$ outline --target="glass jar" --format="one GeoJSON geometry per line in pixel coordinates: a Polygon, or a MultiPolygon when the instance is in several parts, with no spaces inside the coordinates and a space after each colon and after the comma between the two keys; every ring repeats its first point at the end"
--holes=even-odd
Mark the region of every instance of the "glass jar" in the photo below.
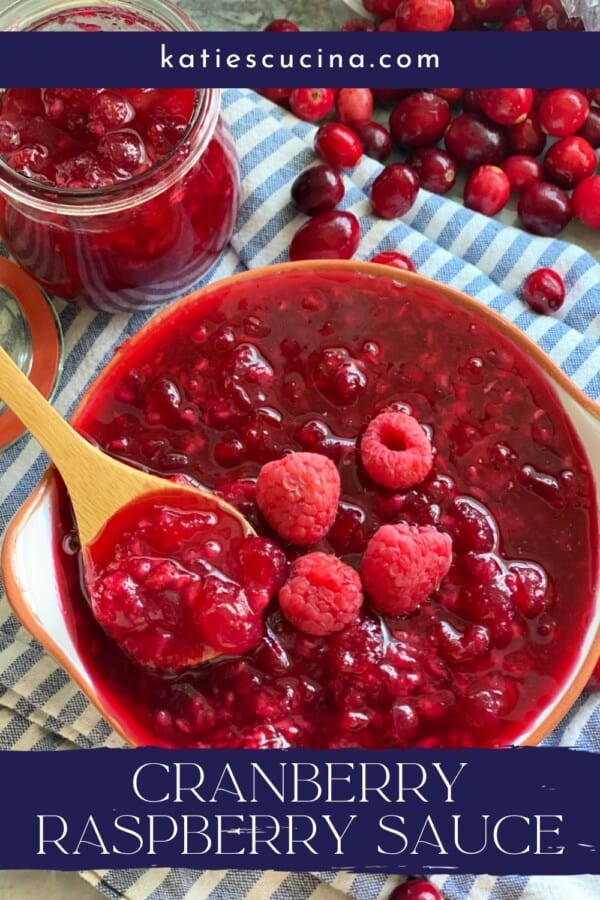
{"type": "MultiPolygon", "coordinates": [[[[98,187],[58,186],[29,177],[7,163],[11,156],[4,151],[0,164],[0,235],[16,261],[45,289],[62,298],[107,311],[129,311],[155,307],[188,290],[216,259],[231,237],[239,202],[239,169],[232,138],[220,115],[220,91],[211,89],[179,89],[172,96],[189,92],[191,114],[163,155],[154,158],[149,168],[115,183],[98,187]]],[[[79,6],[71,0],[19,0],[0,13],[0,30],[197,30],[193,22],[180,10],[163,0],[87,0],[79,6]]],[[[12,91],[17,103],[30,104],[26,91],[12,91]]],[[[134,93],[143,104],[153,90],[140,89],[134,93]]],[[[10,96],[5,92],[8,110],[10,96]]]]}

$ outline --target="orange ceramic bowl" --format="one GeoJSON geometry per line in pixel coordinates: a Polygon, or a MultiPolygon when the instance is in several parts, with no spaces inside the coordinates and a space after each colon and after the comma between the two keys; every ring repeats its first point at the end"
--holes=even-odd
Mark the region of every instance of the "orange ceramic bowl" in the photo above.
{"type": "MultiPolygon", "coordinates": [[[[113,728],[132,744],[148,743],[147,737],[124,718],[93,675],[74,630],[72,616],[69,612],[68,589],[57,567],[55,555],[56,527],[58,512],[58,489],[56,474],[50,469],[14,519],[7,532],[2,553],[2,568],[9,600],[15,613],[24,625],[70,675],[113,728]]],[[[598,508],[600,500],[600,407],[584,395],[540,349],[508,321],[476,300],[454,289],[414,274],[370,263],[321,261],[285,264],[247,272],[208,286],[164,310],[131,339],[99,375],[82,400],[74,417],[76,424],[92,398],[97,398],[116,367],[164,323],[174,321],[189,304],[208,302],[213,293],[242,285],[248,288],[274,275],[281,281],[298,273],[338,276],[342,273],[351,278],[378,277],[403,286],[431,291],[447,300],[452,306],[466,310],[475,322],[485,323],[528,357],[544,382],[551,387],[566,418],[577,435],[589,462],[598,508]]],[[[532,746],[542,740],[567,712],[589,679],[600,652],[600,585],[596,583],[587,617],[588,622],[566,675],[558,689],[531,721],[516,743],[532,746]]],[[[590,571],[598,572],[598,546],[591,549],[590,571]]]]}

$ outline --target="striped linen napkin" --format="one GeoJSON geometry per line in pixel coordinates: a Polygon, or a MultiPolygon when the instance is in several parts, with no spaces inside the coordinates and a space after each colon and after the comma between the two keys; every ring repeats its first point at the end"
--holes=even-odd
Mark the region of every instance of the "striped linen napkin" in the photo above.
{"type": "MultiPolygon", "coordinates": [[[[369,216],[368,190],[381,165],[367,157],[345,178],[346,194],[342,205],[360,217],[363,233],[359,256],[368,259],[376,252],[399,248],[413,258],[420,273],[456,286],[503,313],[533,338],[591,398],[600,399],[600,265],[581,249],[560,241],[536,238],[469,211],[452,201],[421,191],[414,207],[402,221],[389,222],[369,216]],[[515,296],[526,274],[538,266],[553,266],[564,276],[568,297],[560,313],[551,317],[535,315],[515,296]]],[[[223,97],[224,115],[232,130],[241,160],[243,198],[232,243],[202,283],[261,265],[285,260],[291,236],[302,220],[290,203],[290,185],[299,172],[313,161],[312,143],[314,128],[246,90],[228,90],[223,97]]],[[[0,597],[0,749],[62,749],[70,747],[123,746],[121,742],[66,675],[10,614],[6,598],[0,597]]],[[[381,874],[204,871],[154,869],[87,872],[82,875],[108,897],[137,900],[334,900],[346,896],[360,900],[383,900],[401,879],[381,874]]],[[[65,339],[65,362],[55,406],[68,416],[88,383],[111,356],[114,348],[143,324],[149,313],[111,317],[58,302],[65,339]]],[[[442,875],[431,878],[449,900],[591,900],[600,897],[600,876],[534,878],[442,875]]],[[[3,529],[39,479],[48,462],[34,441],[24,438],[0,456],[0,522],[3,529]]],[[[600,695],[584,695],[547,742],[600,752],[600,695]]]]}

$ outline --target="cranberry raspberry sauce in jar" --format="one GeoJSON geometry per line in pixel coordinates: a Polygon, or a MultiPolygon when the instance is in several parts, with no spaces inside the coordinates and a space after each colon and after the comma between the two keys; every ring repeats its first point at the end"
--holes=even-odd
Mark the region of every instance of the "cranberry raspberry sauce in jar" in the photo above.
{"type": "Polygon", "coordinates": [[[309,272],[304,269],[230,282],[181,305],[122,348],[75,418],[76,427],[111,455],[170,479],[185,480],[213,491],[245,515],[258,536],[224,545],[219,526],[169,504],[140,510],[106,558],[101,628],[81,587],[80,561],[72,546],[73,520],[64,494],[57,537],[60,578],[69,585],[66,618],[102,701],[136,742],[164,746],[371,748],[506,746],[527,735],[571,677],[592,617],[597,579],[598,517],[593,480],[585,453],[548,380],[523,352],[484,319],[429,289],[342,269],[309,272]],[[196,666],[197,650],[183,644],[169,657],[168,637],[203,613],[210,617],[201,635],[217,654],[196,666]],[[286,483],[291,472],[308,486],[295,505],[313,510],[282,538],[286,483]],[[323,609],[302,604],[307,583],[345,604],[332,628],[323,626],[323,609]],[[155,630],[137,631],[135,604],[141,593],[148,608],[160,610],[155,630]],[[406,453],[412,468],[389,478],[380,453],[406,453]],[[413,556],[400,592],[397,580],[410,552],[413,556]]]}
{"type": "MultiPolygon", "coordinates": [[[[15,259],[45,289],[62,298],[107,311],[130,311],[155,307],[188,290],[213,263],[231,237],[239,201],[239,170],[231,136],[220,116],[220,93],[212,89],[141,88],[137,89],[10,89],[0,92],[0,235],[15,259]]],[[[104,0],[82,4],[44,0],[20,0],[0,14],[0,28],[26,30],[189,30],[197,27],[184,13],[163,0],[104,0]]]]}

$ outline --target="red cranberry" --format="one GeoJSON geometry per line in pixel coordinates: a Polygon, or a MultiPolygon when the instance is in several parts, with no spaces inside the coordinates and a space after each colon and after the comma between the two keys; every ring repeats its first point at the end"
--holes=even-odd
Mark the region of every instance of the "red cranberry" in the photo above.
{"type": "Polygon", "coordinates": [[[550,135],[557,137],[573,136],[584,124],[589,112],[589,102],[582,92],[569,88],[561,88],[552,91],[543,99],[538,110],[538,120],[543,131],[550,135]]]}
{"type": "Polygon", "coordinates": [[[510,149],[513,154],[520,154],[532,156],[538,156],[543,150],[546,144],[546,135],[542,130],[535,116],[530,115],[523,121],[508,128],[508,141],[510,149]]]}
{"type": "Polygon", "coordinates": [[[440,32],[449,30],[454,16],[454,6],[451,0],[400,0],[394,15],[398,31],[415,31],[440,32]]]}
{"type": "Polygon", "coordinates": [[[451,105],[459,102],[462,98],[465,90],[461,88],[432,88],[431,92],[445,99],[451,105]]]}
{"type": "Polygon", "coordinates": [[[363,0],[363,5],[367,11],[378,18],[385,19],[394,15],[396,8],[398,4],[398,0],[363,0]]]}
{"type": "Polygon", "coordinates": [[[287,19],[274,19],[264,29],[265,32],[299,32],[300,30],[296,24],[287,19]]]}
{"type": "Polygon", "coordinates": [[[570,189],[595,172],[598,162],[596,154],[593,148],[584,138],[577,136],[571,136],[560,139],[549,148],[544,159],[544,171],[547,179],[564,188],[570,189]]]}
{"type": "Polygon", "coordinates": [[[590,227],[596,228],[600,228],[600,175],[592,175],[579,183],[575,189],[573,195],[573,208],[575,216],[582,222],[590,227]]]}
{"type": "Polygon", "coordinates": [[[386,166],[373,183],[370,196],[372,208],[376,215],[386,219],[390,219],[404,215],[410,210],[416,199],[419,188],[419,179],[414,170],[402,163],[396,163],[386,166]]]}
{"type": "Polygon", "coordinates": [[[289,254],[291,260],[316,259],[350,259],[357,249],[360,238],[360,226],[358,221],[352,213],[338,210],[328,212],[322,213],[310,219],[300,227],[293,237],[290,247],[289,254]]]}
{"type": "Polygon", "coordinates": [[[316,154],[332,166],[345,168],[355,166],[362,157],[362,145],[356,133],[345,124],[333,122],[328,122],[320,126],[315,136],[314,147],[316,154]]]}
{"type": "Polygon", "coordinates": [[[406,271],[416,272],[416,269],[411,259],[406,255],[396,251],[384,251],[371,258],[371,262],[391,266],[406,271]]]}
{"type": "Polygon", "coordinates": [[[372,121],[363,125],[353,127],[361,142],[364,153],[368,156],[381,162],[385,161],[391,152],[393,144],[390,132],[382,125],[376,122],[372,121]]]}
{"type": "Polygon", "coordinates": [[[395,18],[391,17],[386,19],[379,23],[377,30],[380,32],[395,32],[399,31],[395,18]]]}
{"type": "Polygon", "coordinates": [[[589,88],[585,90],[586,97],[587,96],[591,103],[596,103],[594,104],[600,105],[600,88],[589,88]]]}
{"type": "Polygon", "coordinates": [[[291,88],[263,88],[261,89],[257,88],[257,93],[273,102],[285,108],[289,108],[289,101],[292,90],[291,88]]]}
{"type": "Polygon", "coordinates": [[[302,212],[308,215],[313,215],[329,211],[335,208],[344,196],[344,185],[339,173],[332,167],[324,163],[306,169],[296,178],[291,189],[291,196],[296,207],[302,212]]]}
{"type": "Polygon", "coordinates": [[[481,108],[486,115],[495,122],[502,125],[514,125],[525,120],[532,107],[533,99],[533,90],[529,88],[492,88],[490,89],[478,89],[477,95],[481,108]]]}
{"type": "Polygon", "coordinates": [[[477,89],[468,88],[463,91],[462,104],[463,112],[481,112],[481,107],[479,101],[477,89]]]}
{"type": "Polygon", "coordinates": [[[502,168],[507,175],[510,183],[511,191],[516,193],[520,193],[526,185],[534,181],[541,181],[543,177],[543,169],[541,164],[538,160],[531,156],[525,155],[514,155],[507,158],[502,164],[502,168]]]}
{"type": "Polygon", "coordinates": [[[477,113],[463,113],[451,122],[444,137],[446,148],[458,163],[470,168],[474,168],[481,165],[500,165],[507,154],[507,145],[505,129],[477,113]]]}
{"type": "Polygon", "coordinates": [[[528,184],[521,193],[518,205],[518,214],[524,226],[533,233],[544,236],[555,236],[568,224],[572,215],[571,201],[568,195],[558,186],[541,181],[528,184]]]}
{"type": "Polygon", "coordinates": [[[497,166],[484,165],[477,168],[470,175],[466,183],[464,191],[464,200],[466,207],[489,216],[497,214],[506,204],[510,195],[510,182],[505,172],[497,166]]]}
{"type": "Polygon", "coordinates": [[[445,151],[437,147],[421,147],[414,150],[406,163],[417,171],[422,188],[437,194],[445,194],[455,185],[457,174],[457,167],[452,157],[445,151]]]}
{"type": "Polygon", "coordinates": [[[343,88],[338,91],[335,101],[336,114],[339,121],[351,126],[363,125],[370,121],[373,113],[373,96],[371,90],[367,88],[343,88]]]}
{"type": "Polygon", "coordinates": [[[396,103],[413,92],[413,89],[374,88],[372,91],[374,97],[374,101],[378,104],[389,105],[396,103]]]}
{"type": "Polygon", "coordinates": [[[442,896],[436,887],[430,882],[425,879],[410,879],[395,888],[389,898],[389,900],[442,900],[442,896]]]}
{"type": "Polygon", "coordinates": [[[550,313],[559,309],[563,304],[565,297],[565,287],[561,276],[555,271],[549,268],[541,268],[530,273],[523,284],[523,298],[533,310],[539,313],[550,313]]]}
{"type": "Polygon", "coordinates": [[[534,30],[538,31],[543,30],[553,31],[572,30],[579,30],[583,27],[580,19],[573,20],[569,18],[560,0],[525,0],[525,8],[534,30]]]}
{"type": "Polygon", "coordinates": [[[466,6],[470,13],[477,21],[486,22],[506,22],[516,13],[521,3],[521,0],[466,0],[466,6]]]}
{"type": "Polygon", "coordinates": [[[316,122],[325,117],[332,109],[334,102],[334,94],[331,89],[319,88],[296,88],[291,91],[289,99],[289,104],[292,111],[297,117],[305,121],[312,122],[316,122]]]}
{"type": "Polygon", "coordinates": [[[501,27],[501,31],[520,32],[532,32],[533,30],[531,22],[529,18],[526,14],[521,15],[515,15],[501,27]]]}
{"type": "Polygon", "coordinates": [[[590,109],[588,116],[584,124],[578,131],[578,135],[587,140],[594,149],[600,148],[600,108],[593,106],[590,109]]]}
{"type": "Polygon", "coordinates": [[[376,30],[377,26],[372,20],[358,17],[347,20],[341,27],[340,32],[371,32],[376,30]]]}
{"type": "Polygon", "coordinates": [[[444,99],[433,93],[425,91],[421,91],[412,94],[400,101],[391,113],[389,123],[392,137],[398,144],[410,148],[425,145],[435,144],[443,135],[450,121],[451,116],[449,104],[444,99]]]}
{"type": "Polygon", "coordinates": [[[479,20],[473,16],[468,6],[468,0],[454,0],[454,17],[452,23],[452,29],[459,31],[475,31],[480,30],[484,27],[479,20]]]}

